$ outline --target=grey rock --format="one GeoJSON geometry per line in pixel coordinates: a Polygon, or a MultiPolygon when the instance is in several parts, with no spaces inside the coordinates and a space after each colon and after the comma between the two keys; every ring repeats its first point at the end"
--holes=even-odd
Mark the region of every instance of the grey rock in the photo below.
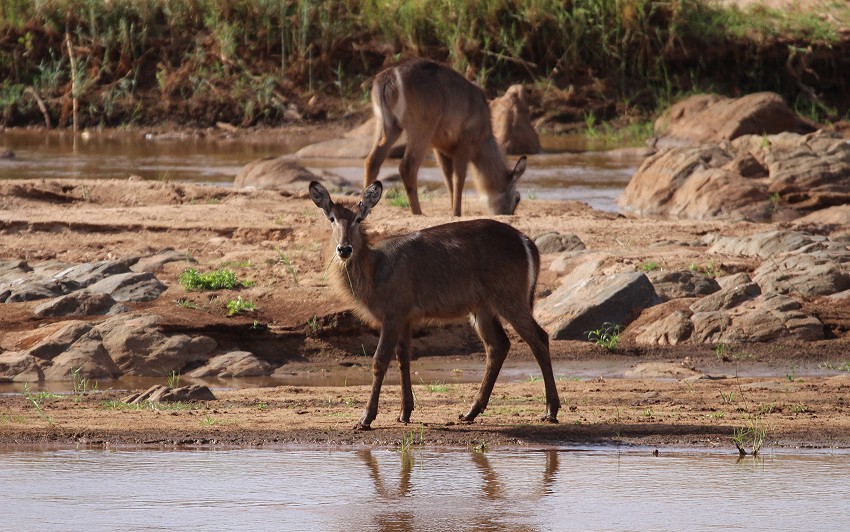
{"type": "Polygon", "coordinates": [[[162,268],[166,264],[173,262],[183,262],[187,264],[198,262],[188,254],[178,252],[171,248],[167,248],[153,255],[141,257],[133,263],[129,270],[136,272],[143,272],[154,273],[162,268]]]}
{"type": "Polygon", "coordinates": [[[606,322],[625,326],[635,319],[644,309],[660,303],[660,299],[649,281],[643,273],[631,272],[599,277],[586,278],[576,283],[565,283],[549,296],[540,302],[537,307],[537,314],[543,326],[548,329],[553,339],[587,339],[587,331],[598,329],[606,322]]]}
{"type": "Polygon", "coordinates": [[[268,363],[258,358],[250,352],[242,351],[237,351],[216,356],[212,358],[203,366],[191,371],[187,375],[191,377],[201,378],[220,377],[224,378],[245,377],[266,376],[271,374],[273,369],[268,363]]]}
{"type": "Polygon", "coordinates": [[[765,292],[776,292],[785,294],[798,293],[804,296],[818,296],[834,294],[845,290],[850,289],[850,276],[844,270],[841,264],[831,259],[815,254],[790,254],[766,261],[753,272],[753,280],[759,284],[765,292]]]}
{"type": "Polygon", "coordinates": [[[56,331],[25,351],[26,354],[42,359],[50,360],[67,350],[74,343],[92,330],[93,324],[82,321],[70,321],[56,331]]]}
{"type": "Polygon", "coordinates": [[[651,345],[676,345],[684,342],[689,339],[694,330],[694,326],[690,319],[690,313],[682,311],[674,311],[666,317],[651,324],[644,329],[643,332],[636,336],[635,341],[640,344],[651,345]]]}
{"type": "Polygon", "coordinates": [[[690,310],[694,313],[699,313],[712,312],[732,309],[745,301],[753,299],[762,293],[760,287],[755,283],[748,283],[750,284],[740,285],[718,291],[695,302],[690,306],[690,310]]]}
{"type": "Polygon", "coordinates": [[[54,275],[53,278],[57,280],[66,279],[73,281],[78,284],[81,288],[85,288],[111,276],[130,272],[130,270],[123,262],[106,260],[92,263],[86,263],[70,267],[54,275]]]}
{"type": "Polygon", "coordinates": [[[41,317],[74,316],[86,316],[112,314],[127,311],[127,306],[118,304],[109,294],[92,293],[86,290],[80,290],[42,303],[34,309],[34,315],[41,317]]]}
{"type": "Polygon", "coordinates": [[[143,273],[129,272],[108,277],[90,286],[89,290],[94,293],[107,293],[117,302],[141,302],[154,300],[159,297],[161,293],[165,291],[167,287],[162,283],[151,273],[143,273]]]}
{"type": "Polygon", "coordinates": [[[663,271],[658,270],[647,273],[648,277],[662,301],[681,298],[703,296],[719,291],[721,287],[716,280],[699,273],[688,270],[670,271],[663,271]]]}
{"type": "Polygon", "coordinates": [[[38,364],[38,359],[25,353],[19,352],[5,352],[0,354],[0,382],[39,382],[44,380],[44,375],[38,364]]]}
{"type": "Polygon", "coordinates": [[[586,247],[579,237],[573,234],[563,234],[556,232],[548,232],[536,237],[534,241],[538,249],[541,254],[554,253],[568,251],[584,251],[586,247]]]}
{"type": "Polygon", "coordinates": [[[51,365],[43,371],[45,380],[71,380],[74,371],[78,371],[81,377],[92,379],[116,378],[121,375],[121,371],[104,348],[97,334],[88,334],[70,346],[66,351],[53,358],[51,365]]]}
{"type": "Polygon", "coordinates": [[[182,402],[205,401],[217,400],[215,396],[207,386],[199,385],[193,385],[176,388],[171,388],[164,385],[155,385],[145,391],[132,394],[124,398],[123,402],[130,404],[140,404],[146,402],[182,402]]]}

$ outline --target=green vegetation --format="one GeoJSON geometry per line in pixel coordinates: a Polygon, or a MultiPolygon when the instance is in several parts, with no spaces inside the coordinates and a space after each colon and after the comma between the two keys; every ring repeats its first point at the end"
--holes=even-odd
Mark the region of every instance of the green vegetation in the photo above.
{"type": "Polygon", "coordinates": [[[240,295],[234,300],[230,300],[227,302],[228,316],[233,316],[245,312],[252,312],[257,310],[256,306],[253,302],[249,300],[244,300],[240,295]]]}
{"type": "Polygon", "coordinates": [[[81,375],[82,368],[76,368],[71,371],[72,381],[75,398],[75,402],[78,402],[82,400],[84,396],[96,391],[98,388],[98,383],[93,383],[87,378],[81,375]]]}
{"type": "Polygon", "coordinates": [[[656,261],[652,260],[648,260],[638,265],[638,270],[642,271],[646,273],[660,269],[660,264],[656,261]]]}
{"type": "Polygon", "coordinates": [[[409,202],[406,194],[402,188],[398,187],[391,187],[384,194],[385,201],[393,206],[403,208],[409,208],[409,202]]]}
{"type": "Polygon", "coordinates": [[[175,388],[179,387],[181,376],[179,372],[173,369],[166,378],[167,386],[170,388],[175,388]]]}
{"type": "Polygon", "coordinates": [[[53,418],[44,411],[41,405],[45,400],[52,399],[59,397],[58,395],[45,392],[39,392],[33,393],[28,382],[26,382],[24,388],[24,396],[26,400],[32,404],[40,416],[47,421],[49,425],[54,425],[53,418]]]}
{"type": "Polygon", "coordinates": [[[279,248],[275,248],[279,256],[279,262],[284,265],[285,270],[292,276],[293,282],[296,286],[299,285],[299,272],[297,266],[295,266],[291,259],[279,248]]]}
{"type": "Polygon", "coordinates": [[[619,324],[613,324],[609,322],[605,322],[600,329],[588,331],[586,333],[588,340],[596,343],[596,345],[603,347],[611,352],[616,349],[620,339],[620,334],[623,329],[623,326],[619,324]]]}
{"type": "Polygon", "coordinates": [[[690,270],[696,273],[700,273],[708,277],[717,277],[723,274],[722,273],[721,265],[717,263],[713,258],[707,264],[701,265],[696,263],[692,263],[688,266],[690,270]]]}
{"type": "Polygon", "coordinates": [[[746,427],[738,427],[733,430],[732,440],[738,450],[740,456],[744,456],[749,453],[756,457],[766,440],[766,429],[760,419],[751,419],[746,427]],[[751,448],[751,452],[746,451],[751,448]]]}
{"type": "Polygon", "coordinates": [[[186,291],[198,291],[228,289],[235,289],[243,284],[236,277],[233,271],[228,269],[220,269],[202,273],[195,269],[191,268],[187,268],[179,277],[179,282],[186,291]]]}
{"type": "Polygon", "coordinates": [[[225,121],[239,125],[274,124],[297,117],[320,118],[329,111],[325,103],[307,104],[312,95],[364,101],[363,83],[388,61],[418,55],[444,61],[494,93],[517,81],[530,82],[548,97],[562,97],[571,84],[585,84],[589,99],[617,101],[618,110],[598,105],[597,119],[635,109],[653,112],[679,95],[707,89],[730,93],[772,89],[781,92],[795,109],[819,115],[842,114],[804,85],[802,74],[819,78],[834,75],[830,60],[817,62],[826,52],[841,57],[839,27],[850,21],[850,6],[841,2],[830,6],[828,18],[811,11],[755,7],[744,10],[699,0],[656,2],[649,0],[440,0],[439,5],[419,0],[124,0],[56,0],[35,2],[8,0],[0,2],[0,113],[5,125],[42,124],[66,127],[76,120],[81,127],[173,122],[203,126],[225,121]]]}

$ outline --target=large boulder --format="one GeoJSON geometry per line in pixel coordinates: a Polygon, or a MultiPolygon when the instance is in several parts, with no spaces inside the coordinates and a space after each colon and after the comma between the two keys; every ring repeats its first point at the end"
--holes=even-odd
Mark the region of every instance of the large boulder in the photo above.
{"type": "Polygon", "coordinates": [[[111,276],[130,272],[129,267],[122,262],[105,260],[92,263],[86,263],[70,267],[54,275],[53,278],[57,280],[66,279],[73,281],[78,284],[80,288],[85,288],[106,278],[111,276]]]}
{"type": "Polygon", "coordinates": [[[713,94],[701,94],[695,95],[673,105],[656,120],[654,127],[656,134],[666,139],[689,142],[693,144],[712,143],[734,139],[744,135],[774,134],[788,131],[804,133],[811,132],[813,128],[802,120],[789,108],[779,94],[768,92],[760,92],[733,99],[713,94]]]}
{"type": "Polygon", "coordinates": [[[808,135],[785,133],[769,136],[746,135],[722,144],[661,149],[643,162],[618,200],[618,205],[626,212],[641,216],[664,216],[694,219],[747,219],[755,221],[790,220],[804,216],[814,211],[850,202],[850,143],[834,134],[825,131],[808,135]]]}
{"type": "Polygon", "coordinates": [[[158,324],[162,317],[155,315],[131,315],[118,316],[110,319],[97,326],[96,330],[102,337],[104,347],[123,373],[130,375],[149,376],[162,376],[174,371],[180,371],[190,363],[206,361],[217,346],[216,340],[202,335],[193,337],[183,334],[167,335],[160,331],[158,324]]]}
{"type": "Polygon", "coordinates": [[[76,316],[88,316],[93,315],[116,314],[127,310],[126,306],[119,304],[108,294],[92,293],[86,290],[82,290],[49,300],[41,304],[34,309],[34,314],[39,317],[76,316]]]}
{"type": "Polygon", "coordinates": [[[71,380],[75,371],[81,377],[93,379],[115,378],[121,375],[121,371],[107,352],[97,334],[88,333],[62,353],[52,359],[51,365],[44,370],[44,380],[71,380]]]}
{"type": "Polygon", "coordinates": [[[236,351],[227,353],[210,358],[206,364],[187,373],[188,377],[205,378],[214,377],[227,378],[248,377],[267,376],[271,374],[273,369],[268,363],[258,358],[250,352],[242,351],[236,351]]]}
{"type": "Polygon", "coordinates": [[[537,315],[542,326],[547,329],[553,339],[587,340],[587,331],[597,330],[607,323],[625,326],[638,317],[643,310],[659,303],[660,300],[652,285],[644,274],[639,272],[631,272],[585,278],[577,282],[566,282],[537,305],[537,315]]]}
{"type": "Polygon", "coordinates": [[[0,382],[36,382],[44,380],[44,376],[42,371],[39,366],[37,358],[22,352],[5,352],[0,354],[0,382]]]}
{"type": "Polygon", "coordinates": [[[154,300],[159,297],[161,293],[165,291],[167,287],[156,278],[153,274],[145,272],[138,273],[130,272],[110,276],[89,286],[88,290],[93,293],[109,294],[116,302],[142,302],[154,300]]]}
{"type": "Polygon", "coordinates": [[[662,301],[681,298],[704,296],[720,290],[720,286],[716,280],[703,274],[689,270],[665,271],[657,270],[647,273],[648,278],[662,301]]]}

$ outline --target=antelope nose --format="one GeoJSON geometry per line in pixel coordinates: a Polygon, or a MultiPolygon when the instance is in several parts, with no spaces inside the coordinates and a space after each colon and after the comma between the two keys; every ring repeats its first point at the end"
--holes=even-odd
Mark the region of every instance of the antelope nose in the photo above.
{"type": "Polygon", "coordinates": [[[352,246],[348,245],[344,246],[339,244],[336,249],[338,254],[340,258],[345,259],[349,258],[352,254],[353,250],[352,246]]]}

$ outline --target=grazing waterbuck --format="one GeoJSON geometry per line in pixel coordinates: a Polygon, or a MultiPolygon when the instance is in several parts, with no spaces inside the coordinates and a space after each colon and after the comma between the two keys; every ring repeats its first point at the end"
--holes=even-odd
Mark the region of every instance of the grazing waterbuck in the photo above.
{"type": "Polygon", "coordinates": [[[482,90],[453,70],[427,60],[415,59],[387,69],[377,75],[372,85],[371,98],[377,123],[375,143],[365,162],[365,188],[373,183],[390,150],[403,131],[407,131],[407,144],[399,170],[413,214],[422,214],[417,191],[418,170],[428,149],[432,148],[442,172],[451,199],[453,216],[461,216],[463,189],[469,163],[473,166],[473,178],[476,187],[492,214],[513,214],[520,200],[515,184],[526,169],[526,157],[522,155],[513,169],[509,168],[492,131],[489,106],[482,90]]]}
{"type": "Polygon", "coordinates": [[[361,201],[355,207],[334,203],[326,189],[316,181],[309,184],[309,194],[332,224],[332,278],[338,292],[353,302],[355,311],[364,321],[381,329],[373,361],[373,380],[370,398],[364,413],[356,428],[368,430],[377,413],[379,396],[383,380],[394,352],[398,360],[402,382],[402,405],[398,420],[407,424],[414,406],[410,375],[411,329],[419,321],[441,321],[469,316],[485,347],[486,367],[479,391],[469,411],[459,418],[470,423],[485,409],[511,344],[499,318],[506,320],[530,347],[542,372],[546,395],[545,421],[556,422],[560,405],[550,358],[548,336],[532,316],[535,288],[539,273],[540,255],[533,241],[509,225],[491,219],[481,219],[444,224],[372,243],[362,223],[382,196],[382,184],[378,180],[363,191],[361,201]]]}

